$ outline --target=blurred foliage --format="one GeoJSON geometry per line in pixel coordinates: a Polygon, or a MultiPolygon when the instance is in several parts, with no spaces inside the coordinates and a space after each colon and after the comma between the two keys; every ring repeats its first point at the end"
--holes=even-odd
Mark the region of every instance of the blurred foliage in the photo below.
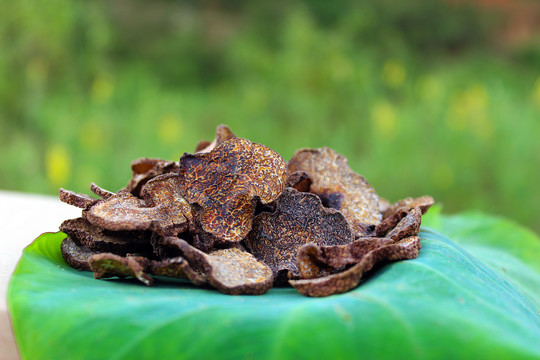
{"type": "Polygon", "coordinates": [[[282,1],[266,2],[118,1],[84,1],[80,0],[0,1],[0,188],[33,192],[56,193],[59,186],[85,193],[91,180],[114,191],[124,186],[130,177],[130,161],[140,156],[177,160],[183,152],[191,152],[199,139],[212,139],[216,124],[226,123],[239,135],[271,146],[287,159],[300,147],[330,146],[347,156],[352,167],[370,181],[381,195],[393,201],[403,197],[431,194],[450,212],[474,207],[513,218],[540,231],[539,150],[540,118],[540,48],[538,38],[514,48],[497,46],[498,31],[504,19],[503,13],[462,3],[438,1],[282,1]]]}

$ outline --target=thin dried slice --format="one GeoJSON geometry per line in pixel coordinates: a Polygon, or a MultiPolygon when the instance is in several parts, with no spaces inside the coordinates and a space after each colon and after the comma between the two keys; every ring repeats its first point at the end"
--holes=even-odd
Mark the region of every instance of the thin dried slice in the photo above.
{"type": "Polygon", "coordinates": [[[294,188],[301,192],[309,192],[312,183],[312,179],[310,175],[304,171],[296,171],[288,175],[286,186],[294,188]]]}
{"type": "Polygon", "coordinates": [[[230,129],[227,125],[220,124],[216,128],[216,134],[214,140],[211,142],[204,140],[198,143],[195,149],[195,153],[207,153],[211,151],[225,141],[234,138],[238,138],[230,129]]]}
{"type": "Polygon", "coordinates": [[[383,211],[381,211],[384,219],[390,216],[395,212],[401,209],[405,209],[409,210],[418,206],[424,215],[434,203],[434,199],[430,196],[420,196],[422,197],[415,198],[409,197],[401,200],[391,205],[390,207],[383,211]]]}
{"type": "Polygon", "coordinates": [[[100,187],[94,183],[92,182],[90,186],[90,190],[95,194],[99,196],[100,198],[105,199],[109,198],[114,195],[116,194],[100,187]]]}
{"type": "Polygon", "coordinates": [[[254,256],[247,252],[236,248],[232,248],[216,250],[207,254],[197,249],[190,245],[185,241],[174,237],[169,237],[166,241],[176,245],[180,250],[185,258],[193,269],[204,274],[209,283],[223,293],[234,295],[258,295],[264,293],[270,289],[273,283],[272,270],[265,264],[257,260],[254,256]]]}
{"type": "Polygon", "coordinates": [[[298,252],[296,259],[297,265],[300,271],[301,278],[314,278],[326,275],[338,269],[359,263],[365,255],[374,249],[394,243],[394,239],[388,238],[366,237],[345,245],[323,246],[311,243],[302,246],[298,252]]]}
{"type": "Polygon", "coordinates": [[[386,199],[379,196],[379,211],[382,215],[384,213],[390,209],[392,204],[386,199]]]}
{"type": "Polygon", "coordinates": [[[157,261],[152,261],[150,264],[150,268],[149,272],[153,275],[158,276],[163,276],[173,278],[188,279],[195,285],[200,286],[208,283],[204,275],[192,269],[188,262],[184,258],[180,257],[176,257],[157,261]]]}
{"type": "Polygon", "coordinates": [[[91,256],[88,261],[90,268],[94,273],[94,277],[97,279],[116,277],[124,278],[127,277],[133,277],[137,279],[147,286],[152,285],[154,279],[146,273],[149,266],[149,260],[143,257],[131,256],[124,257],[109,253],[99,253],[91,256]]]}
{"type": "Polygon", "coordinates": [[[125,255],[129,252],[147,252],[151,250],[150,241],[150,235],[148,232],[134,231],[108,231],[95,226],[83,218],[77,218],[64,221],[60,226],[60,230],[67,234],[72,238],[92,251],[97,252],[110,252],[121,255],[125,255]]]}
{"type": "Polygon", "coordinates": [[[417,258],[421,245],[419,237],[413,236],[390,245],[377,248],[368,253],[354,266],[344,271],[322,277],[311,279],[289,280],[289,283],[305,296],[320,297],[343,293],[358,286],[364,273],[372,269],[378,263],[384,261],[393,261],[417,258]]]}
{"type": "Polygon", "coordinates": [[[97,226],[111,231],[130,230],[152,230],[163,236],[173,236],[188,229],[188,222],[191,218],[191,209],[188,203],[183,199],[178,190],[178,177],[172,174],[158,176],[147,183],[142,191],[145,202],[129,193],[119,193],[103,200],[90,207],[84,215],[88,221],[97,226]]]}
{"type": "Polygon", "coordinates": [[[192,204],[197,204],[201,207],[200,226],[203,231],[212,235],[222,242],[240,242],[250,231],[257,198],[264,204],[274,201],[281,193],[286,183],[286,173],[285,164],[281,156],[266,146],[239,138],[233,138],[222,143],[209,153],[195,154],[184,154],[180,160],[180,170],[179,174],[182,194],[187,201],[192,204]]]}
{"type": "Polygon", "coordinates": [[[141,158],[132,162],[131,167],[133,173],[132,177],[125,190],[131,193],[135,196],[139,197],[143,186],[150,180],[159,175],[171,173],[177,173],[179,169],[179,164],[176,162],[168,161],[160,159],[145,158],[141,158]]]}
{"type": "Polygon", "coordinates": [[[286,279],[288,271],[293,275],[298,275],[299,271],[295,259],[299,248],[305,244],[312,243],[320,245],[341,245],[351,243],[354,238],[351,230],[344,216],[337,210],[323,207],[319,197],[311,193],[299,192],[292,188],[286,188],[283,193],[276,202],[277,206],[274,213],[261,213],[255,217],[252,230],[246,238],[245,242],[248,248],[255,257],[269,265],[273,272],[277,285],[282,284],[286,279]]]}
{"type": "Polygon", "coordinates": [[[289,174],[299,171],[305,171],[312,176],[311,192],[316,194],[321,198],[324,205],[341,211],[351,225],[354,231],[359,234],[366,234],[368,225],[377,225],[382,219],[379,209],[379,199],[375,191],[365,178],[352,171],[349,166],[346,157],[327,147],[315,149],[301,149],[297,151],[287,165],[289,174]]]}
{"type": "Polygon", "coordinates": [[[413,208],[396,226],[396,227],[389,232],[386,236],[396,241],[412,236],[418,235],[421,224],[421,216],[422,214],[420,208],[413,208]]]}
{"type": "Polygon", "coordinates": [[[87,209],[99,201],[87,195],[78,193],[60,188],[59,191],[59,199],[63,202],[76,207],[84,209],[87,209]]]}
{"type": "Polygon", "coordinates": [[[73,239],[68,236],[62,242],[61,247],[61,251],[62,255],[65,260],[71,267],[81,271],[90,271],[90,266],[87,260],[95,253],[83,246],[77,244],[73,239]]]}

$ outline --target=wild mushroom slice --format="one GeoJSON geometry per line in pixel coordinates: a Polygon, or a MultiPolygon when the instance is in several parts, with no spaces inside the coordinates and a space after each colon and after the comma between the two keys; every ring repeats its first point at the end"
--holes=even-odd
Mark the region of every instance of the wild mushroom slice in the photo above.
{"type": "Polygon", "coordinates": [[[133,174],[131,179],[125,189],[123,190],[131,193],[135,196],[139,197],[143,186],[150,180],[157,176],[170,173],[177,173],[179,169],[178,163],[161,159],[145,158],[141,158],[132,162],[131,167],[133,174]]]}
{"type": "Polygon", "coordinates": [[[170,237],[165,240],[177,246],[182,253],[182,255],[188,262],[191,268],[199,272],[204,274],[209,284],[216,288],[221,292],[226,294],[237,295],[243,294],[250,295],[256,295],[261,294],[267,291],[271,288],[273,282],[272,271],[266,264],[257,260],[254,256],[247,252],[234,248],[215,250],[207,254],[193,247],[183,240],[174,237],[170,237]]]}
{"type": "Polygon", "coordinates": [[[425,214],[434,203],[434,199],[430,196],[420,196],[422,197],[415,198],[409,197],[401,200],[394,203],[390,206],[384,209],[382,213],[383,219],[386,219],[394,213],[403,209],[409,210],[416,207],[420,208],[422,214],[425,214]]]}
{"type": "Polygon", "coordinates": [[[341,272],[317,278],[309,279],[289,280],[289,283],[299,291],[302,295],[314,297],[323,297],[346,292],[358,286],[364,273],[372,269],[378,263],[385,261],[393,261],[409,259],[413,259],[418,256],[421,245],[419,237],[413,236],[392,244],[374,249],[366,254],[357,264],[350,268],[341,272]]]}
{"type": "Polygon", "coordinates": [[[286,186],[291,187],[301,192],[309,192],[312,182],[312,178],[307,172],[303,171],[296,171],[288,175],[286,186]]]}
{"type": "Polygon", "coordinates": [[[200,141],[197,145],[195,149],[195,153],[207,153],[213,150],[217,146],[218,146],[225,141],[234,138],[238,138],[230,129],[227,125],[220,124],[216,128],[216,134],[214,140],[211,142],[204,140],[200,141]]]}
{"type": "Polygon", "coordinates": [[[157,276],[162,276],[171,278],[188,279],[195,285],[200,286],[206,284],[207,281],[204,275],[194,270],[184,258],[180,257],[173,258],[170,258],[159,261],[151,261],[149,268],[150,274],[157,276]]]}
{"type": "Polygon", "coordinates": [[[287,280],[282,277],[288,272],[298,276],[299,272],[295,259],[299,248],[305,244],[312,243],[320,245],[341,245],[351,243],[354,238],[348,223],[343,215],[337,210],[323,207],[320,198],[311,193],[299,192],[292,188],[286,188],[276,202],[276,209],[274,213],[261,213],[255,217],[252,230],[246,238],[245,242],[248,248],[255,257],[270,266],[274,274],[275,280],[277,285],[281,284],[287,280]]]}
{"type": "Polygon", "coordinates": [[[100,198],[105,199],[112,197],[116,193],[111,192],[100,187],[94,183],[92,182],[90,186],[90,190],[95,194],[99,196],[100,198]]]}
{"type": "Polygon", "coordinates": [[[421,223],[421,212],[420,208],[413,208],[391,231],[386,234],[387,237],[391,238],[395,241],[397,241],[411,236],[415,236],[419,234],[421,223]]]}
{"type": "Polygon", "coordinates": [[[147,258],[136,256],[130,256],[124,257],[110,253],[100,253],[91,256],[88,261],[90,268],[94,273],[94,278],[99,279],[117,277],[123,278],[128,277],[134,277],[147,286],[151,286],[153,283],[153,278],[146,273],[149,266],[149,261],[147,258]]]}
{"type": "Polygon", "coordinates": [[[179,177],[183,196],[191,204],[200,206],[201,212],[199,221],[201,229],[225,243],[240,242],[251,229],[252,218],[255,210],[255,200],[259,199],[263,204],[273,201],[280,195],[285,185],[286,177],[285,163],[280,155],[264,145],[253,143],[248,140],[239,138],[233,138],[225,141],[208,153],[194,154],[185,154],[181,157],[179,177]]]}
{"type": "Polygon", "coordinates": [[[341,211],[357,234],[364,235],[368,233],[369,225],[378,225],[382,218],[379,209],[379,200],[375,191],[365,178],[352,171],[345,157],[327,147],[315,149],[299,149],[289,161],[287,165],[288,172],[291,174],[297,171],[305,171],[311,175],[312,181],[310,191],[316,194],[322,199],[323,205],[341,211]]]}
{"type": "Polygon", "coordinates": [[[76,207],[84,209],[87,209],[100,200],[91,197],[85,194],[81,194],[61,188],[59,190],[59,199],[63,202],[76,207]]]}
{"type": "Polygon", "coordinates": [[[89,258],[96,253],[83,246],[76,243],[72,238],[68,236],[62,241],[61,248],[61,252],[64,259],[71,267],[77,270],[84,271],[90,271],[90,266],[88,262],[89,258]]]}

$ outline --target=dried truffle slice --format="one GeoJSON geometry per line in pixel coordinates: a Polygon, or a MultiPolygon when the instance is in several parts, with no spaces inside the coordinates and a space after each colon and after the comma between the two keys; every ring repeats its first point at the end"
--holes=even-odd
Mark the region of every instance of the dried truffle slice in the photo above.
{"type": "Polygon", "coordinates": [[[267,265],[257,260],[254,256],[249,253],[236,248],[222,249],[213,251],[207,254],[193,247],[183,240],[177,238],[169,237],[167,241],[176,244],[191,267],[196,270],[204,274],[210,285],[216,288],[221,292],[226,294],[237,295],[243,294],[248,295],[256,295],[261,294],[267,291],[271,288],[273,282],[272,271],[267,265]]]}
{"type": "Polygon", "coordinates": [[[240,242],[250,231],[257,199],[266,204],[276,199],[281,193],[284,187],[286,179],[285,163],[280,155],[264,145],[253,143],[248,140],[239,138],[233,138],[222,143],[209,153],[197,154],[184,154],[180,160],[180,170],[179,174],[182,194],[190,204],[197,204],[201,207],[200,226],[203,231],[214,236],[222,242],[240,242]]]}
{"type": "Polygon", "coordinates": [[[386,236],[396,241],[412,236],[418,235],[421,224],[421,216],[422,214],[420,208],[413,208],[396,226],[396,227],[389,232],[386,236]]]}
{"type": "Polygon", "coordinates": [[[83,271],[90,271],[90,266],[88,262],[89,258],[95,253],[91,251],[87,248],[79,245],[68,236],[62,241],[61,248],[61,252],[63,257],[68,264],[73,268],[83,271]]]}
{"type": "Polygon", "coordinates": [[[384,261],[392,261],[408,259],[413,259],[417,257],[421,246],[419,237],[413,236],[390,245],[377,248],[368,253],[361,259],[359,263],[344,271],[317,278],[311,279],[289,280],[289,283],[305,296],[320,297],[343,293],[358,286],[364,273],[372,269],[378,263],[384,261]]]}
{"type": "Polygon", "coordinates": [[[344,216],[337,210],[323,207],[320,198],[311,193],[299,192],[292,188],[286,188],[276,202],[277,206],[275,213],[261,213],[255,217],[252,230],[245,240],[247,247],[256,258],[264,262],[271,267],[277,284],[283,283],[285,277],[288,271],[293,275],[299,274],[295,259],[298,249],[305,244],[312,243],[320,245],[341,245],[351,243],[354,238],[351,230],[344,216]]]}
{"type": "Polygon", "coordinates": [[[195,285],[200,286],[208,283],[204,275],[192,269],[188,262],[181,257],[176,257],[157,261],[151,261],[149,273],[156,276],[163,276],[173,278],[188,279],[195,285]]]}
{"type": "Polygon", "coordinates": [[[216,134],[214,140],[211,142],[204,140],[198,143],[195,149],[195,153],[207,153],[213,150],[217,146],[218,146],[225,141],[234,138],[238,137],[232,132],[228,126],[221,124],[216,127],[216,134]]]}
{"type": "Polygon", "coordinates": [[[85,215],[86,219],[95,225],[111,231],[130,230],[152,230],[164,236],[171,236],[187,230],[188,222],[191,217],[191,209],[188,203],[183,199],[178,190],[178,177],[173,174],[159,176],[148,182],[142,190],[142,194],[145,199],[145,203],[129,193],[120,193],[98,202],[89,208],[85,215]]]}
{"type": "Polygon", "coordinates": [[[91,197],[87,195],[78,193],[60,188],[59,191],[59,199],[63,202],[68,204],[79,208],[86,209],[95,204],[98,200],[91,197]]]}
{"type": "Polygon", "coordinates": [[[343,267],[356,264],[368,253],[374,249],[394,243],[394,239],[388,238],[366,237],[345,245],[321,246],[312,243],[302,246],[298,252],[296,260],[302,278],[313,278],[328,274],[343,267]]]}
{"type": "Polygon", "coordinates": [[[379,200],[375,191],[365,178],[352,171],[345,157],[326,147],[316,149],[299,149],[288,163],[288,172],[305,171],[312,176],[311,192],[316,194],[321,198],[324,205],[341,211],[351,225],[354,231],[359,234],[366,234],[368,225],[377,225],[381,220],[381,215],[379,211],[379,200]]]}
{"type": "Polygon", "coordinates": [[[107,199],[115,195],[114,193],[104,189],[92,182],[90,186],[90,190],[95,194],[99,196],[99,197],[103,199],[107,199]]]}
{"type": "Polygon", "coordinates": [[[127,191],[131,193],[135,196],[139,197],[143,186],[150,180],[157,176],[170,173],[177,173],[179,169],[179,166],[177,162],[166,161],[161,159],[141,158],[132,162],[131,167],[133,173],[132,178],[125,189],[127,191]]]}
{"type": "Polygon", "coordinates": [[[151,250],[150,241],[150,234],[145,232],[133,231],[119,231],[115,232],[107,231],[93,225],[85,219],[81,218],[77,218],[64,221],[60,226],[60,230],[67,234],[72,238],[76,239],[78,243],[85,246],[92,251],[97,252],[110,252],[121,255],[125,255],[129,252],[146,252],[151,250]]]}
{"type": "Polygon", "coordinates": [[[381,211],[384,219],[390,216],[395,212],[401,210],[399,209],[404,209],[409,210],[415,207],[419,208],[424,215],[434,203],[434,199],[430,196],[420,196],[422,197],[415,198],[409,197],[401,200],[393,204],[389,207],[383,211],[381,211]]]}
{"type": "Polygon", "coordinates": [[[94,273],[94,277],[98,279],[116,277],[124,278],[125,277],[134,277],[149,287],[153,282],[153,278],[146,273],[149,263],[148,259],[141,257],[131,256],[123,257],[110,253],[93,254],[88,261],[90,268],[94,273]]]}
{"type": "Polygon", "coordinates": [[[312,179],[310,175],[304,171],[296,171],[288,175],[286,186],[291,187],[301,192],[309,192],[312,183],[312,179]]]}

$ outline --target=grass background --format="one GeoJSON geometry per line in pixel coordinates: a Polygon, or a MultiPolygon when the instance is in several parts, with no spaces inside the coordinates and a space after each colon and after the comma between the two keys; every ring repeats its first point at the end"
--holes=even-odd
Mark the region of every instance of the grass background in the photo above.
{"type": "Polygon", "coordinates": [[[126,185],[131,175],[130,162],[138,157],[157,157],[175,161],[185,152],[192,152],[199,139],[213,139],[215,125],[225,122],[238,135],[270,146],[288,160],[297,148],[329,146],[346,156],[352,168],[367,178],[380,195],[392,201],[408,196],[431,195],[450,213],[466,209],[477,209],[506,216],[540,232],[540,139],[540,7],[533,1],[361,1],[280,1],[268,2],[230,1],[79,1],[75,0],[17,1],[0,0],[0,189],[55,194],[60,187],[87,193],[90,181],[113,191],[126,185]]]}

